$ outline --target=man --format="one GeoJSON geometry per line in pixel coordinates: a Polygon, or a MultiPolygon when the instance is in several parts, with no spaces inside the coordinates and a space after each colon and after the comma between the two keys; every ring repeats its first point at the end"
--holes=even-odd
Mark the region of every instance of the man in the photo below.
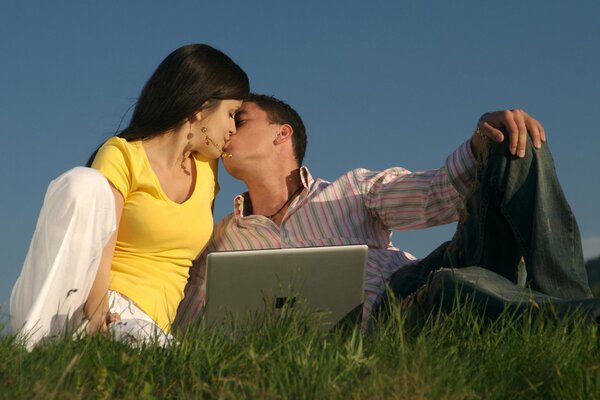
{"type": "MultiPolygon", "coordinates": [[[[479,270],[499,278],[511,288],[521,256],[526,261],[530,287],[540,293],[562,299],[591,298],[584,267],[579,232],[556,178],[551,157],[545,144],[545,133],[540,123],[520,109],[488,113],[482,116],[472,137],[451,154],[440,169],[412,173],[402,168],[392,168],[384,171],[352,170],[333,182],[313,178],[302,162],[306,145],[305,129],[300,117],[290,106],[272,97],[252,94],[236,115],[237,130],[224,149],[233,156],[223,160],[229,174],[247,184],[248,192],[234,198],[234,212],[216,224],[212,240],[192,268],[184,299],[180,305],[176,324],[185,326],[195,319],[204,301],[204,279],[206,254],[215,251],[362,244],[369,246],[363,313],[366,322],[376,306],[387,299],[383,296],[387,283],[398,298],[409,297],[425,284],[431,272],[446,267],[480,266],[479,270]],[[407,230],[444,224],[458,220],[462,213],[455,237],[421,261],[393,246],[390,241],[391,229],[407,230]]],[[[469,281],[468,268],[455,270],[468,275],[462,278],[469,281]]]]}

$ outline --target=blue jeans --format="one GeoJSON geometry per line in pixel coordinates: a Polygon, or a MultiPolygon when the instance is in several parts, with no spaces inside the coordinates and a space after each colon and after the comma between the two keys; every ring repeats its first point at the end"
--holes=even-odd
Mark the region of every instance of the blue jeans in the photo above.
{"type": "MultiPolygon", "coordinates": [[[[487,150],[481,158],[476,181],[452,240],[441,245],[428,256],[414,265],[402,268],[391,276],[389,284],[392,293],[399,299],[406,298],[421,290],[421,301],[437,307],[434,303],[447,302],[441,308],[446,308],[461,290],[460,296],[468,295],[481,305],[483,310],[485,305],[495,315],[505,308],[525,308],[534,295],[537,301],[559,303],[567,309],[582,304],[594,308],[597,317],[600,300],[592,299],[583,259],[580,235],[577,224],[558,181],[552,157],[546,144],[535,150],[529,137],[525,157],[521,159],[510,154],[506,143],[488,143],[487,150]],[[522,256],[525,260],[527,275],[526,289],[516,285],[517,267],[522,256]]],[[[389,301],[385,294],[382,299],[382,307],[389,301]]]]}

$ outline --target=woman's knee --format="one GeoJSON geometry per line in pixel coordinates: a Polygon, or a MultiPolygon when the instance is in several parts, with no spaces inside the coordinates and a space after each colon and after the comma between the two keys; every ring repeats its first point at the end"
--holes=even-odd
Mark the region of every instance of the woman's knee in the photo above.
{"type": "Polygon", "coordinates": [[[80,167],[75,167],[61,175],[50,183],[48,190],[47,196],[53,196],[58,195],[66,203],[83,201],[87,203],[91,201],[94,203],[108,201],[114,201],[108,180],[98,171],[92,168],[80,167]]]}

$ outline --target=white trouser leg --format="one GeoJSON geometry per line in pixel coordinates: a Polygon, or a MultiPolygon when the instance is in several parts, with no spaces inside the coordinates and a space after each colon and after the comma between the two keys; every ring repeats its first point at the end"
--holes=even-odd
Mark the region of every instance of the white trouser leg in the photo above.
{"type": "Polygon", "coordinates": [[[83,315],[83,307],[95,278],[103,249],[116,227],[114,196],[106,178],[97,171],[89,168],[77,167],[65,173],[50,183],[31,243],[20,275],[13,288],[10,300],[10,315],[12,331],[21,334],[29,350],[42,338],[66,333],[80,323],[83,315]]]}
{"type": "Polygon", "coordinates": [[[135,347],[144,344],[155,344],[164,347],[174,344],[173,336],[163,331],[154,321],[154,320],[143,311],[129,298],[115,291],[109,290],[109,304],[110,312],[119,314],[121,320],[110,324],[109,331],[115,340],[123,342],[135,347]]]}

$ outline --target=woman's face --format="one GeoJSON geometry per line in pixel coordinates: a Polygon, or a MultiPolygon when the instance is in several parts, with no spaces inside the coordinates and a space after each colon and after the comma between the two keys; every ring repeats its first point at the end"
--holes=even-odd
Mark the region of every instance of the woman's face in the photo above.
{"type": "Polygon", "coordinates": [[[201,113],[201,117],[197,124],[195,132],[197,146],[196,151],[208,158],[215,159],[221,155],[221,151],[226,140],[228,140],[230,135],[236,132],[235,119],[235,115],[243,102],[240,100],[227,99],[225,100],[220,100],[218,105],[211,109],[201,113]]]}

